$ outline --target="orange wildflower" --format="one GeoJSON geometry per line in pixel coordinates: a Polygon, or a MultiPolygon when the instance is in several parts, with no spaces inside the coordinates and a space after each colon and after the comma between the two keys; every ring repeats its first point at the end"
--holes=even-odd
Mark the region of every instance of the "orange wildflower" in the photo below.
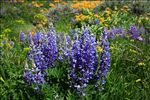
{"type": "Polygon", "coordinates": [[[95,14],[94,17],[99,18],[98,14],[95,14]]]}
{"type": "Polygon", "coordinates": [[[105,22],[106,21],[103,16],[101,19],[100,17],[100,22],[101,24],[105,22]]]}
{"type": "Polygon", "coordinates": [[[49,6],[53,8],[57,8],[55,7],[57,6],[52,3],[50,3],[49,6]]]}

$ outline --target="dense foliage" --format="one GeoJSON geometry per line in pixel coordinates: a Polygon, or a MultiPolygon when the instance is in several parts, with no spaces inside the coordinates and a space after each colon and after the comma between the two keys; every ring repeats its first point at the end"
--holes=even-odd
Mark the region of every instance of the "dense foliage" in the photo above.
{"type": "Polygon", "coordinates": [[[0,32],[0,96],[2,100],[79,100],[85,100],[120,100],[125,99],[130,100],[150,100],[150,27],[149,8],[150,2],[146,1],[142,2],[138,1],[103,1],[95,0],[81,1],[77,0],[69,1],[65,0],[43,1],[17,0],[2,0],[0,8],[1,13],[0,16],[1,25],[0,32]]]}

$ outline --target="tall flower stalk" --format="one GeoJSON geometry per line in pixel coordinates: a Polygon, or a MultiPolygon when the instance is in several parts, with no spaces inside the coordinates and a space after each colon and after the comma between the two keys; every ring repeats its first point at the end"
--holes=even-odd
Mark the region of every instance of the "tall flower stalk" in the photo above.
{"type": "Polygon", "coordinates": [[[73,86],[77,91],[83,95],[85,95],[84,90],[84,89],[89,81],[94,77],[94,74],[96,70],[96,65],[95,67],[97,58],[96,55],[96,41],[94,36],[90,35],[89,29],[85,28],[80,38],[75,40],[72,46],[71,62],[72,62],[70,69],[70,75],[72,88],[73,86]]]}
{"type": "Polygon", "coordinates": [[[101,36],[100,46],[102,47],[102,52],[100,58],[100,69],[98,71],[98,77],[97,75],[98,79],[101,79],[103,85],[104,84],[105,84],[106,81],[105,80],[107,74],[110,67],[110,48],[108,39],[109,35],[109,33],[107,29],[104,29],[104,32],[101,36]]]}
{"type": "Polygon", "coordinates": [[[44,76],[46,75],[45,71],[47,68],[52,67],[57,59],[58,52],[56,42],[56,32],[51,28],[48,32],[47,34],[43,34],[39,32],[36,33],[32,36],[29,32],[28,37],[28,41],[30,50],[28,54],[28,58],[31,63],[32,63],[32,64],[30,69],[27,65],[29,64],[26,64],[24,75],[25,80],[30,84],[32,84],[32,83],[38,86],[39,85],[43,85],[41,84],[45,83],[44,76]]]}

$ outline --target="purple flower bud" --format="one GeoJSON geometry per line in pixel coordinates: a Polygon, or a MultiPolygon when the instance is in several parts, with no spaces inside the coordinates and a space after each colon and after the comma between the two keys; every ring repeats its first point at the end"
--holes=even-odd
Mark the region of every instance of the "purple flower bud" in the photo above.
{"type": "Polygon", "coordinates": [[[108,72],[110,65],[110,48],[109,50],[110,46],[109,48],[108,34],[109,36],[107,29],[105,29],[104,32],[101,37],[101,46],[103,50],[102,51],[100,61],[100,69],[98,71],[97,78],[100,79],[101,77],[102,84],[105,84],[105,78],[108,72]]]}
{"type": "Polygon", "coordinates": [[[27,37],[28,44],[30,44],[32,40],[32,37],[31,33],[28,33],[28,39],[27,37]]]}
{"type": "Polygon", "coordinates": [[[2,40],[2,44],[6,44],[6,40],[2,40]]]}
{"type": "Polygon", "coordinates": [[[12,41],[10,41],[10,46],[13,47],[14,46],[14,42],[12,41]]]}
{"type": "Polygon", "coordinates": [[[22,43],[25,39],[25,35],[22,31],[20,34],[20,40],[22,43]]]}

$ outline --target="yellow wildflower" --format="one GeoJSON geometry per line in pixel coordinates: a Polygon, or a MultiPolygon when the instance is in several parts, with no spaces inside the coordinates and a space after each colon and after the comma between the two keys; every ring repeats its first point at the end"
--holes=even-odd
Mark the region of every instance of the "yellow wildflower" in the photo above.
{"type": "Polygon", "coordinates": [[[42,26],[43,25],[47,24],[45,22],[41,22],[42,26]]]}
{"type": "Polygon", "coordinates": [[[63,5],[67,5],[67,3],[63,1],[61,4],[63,5]]]}
{"type": "Polygon", "coordinates": [[[117,12],[118,9],[116,5],[114,8],[114,10],[116,10],[117,12]]]}
{"type": "Polygon", "coordinates": [[[94,14],[94,17],[99,18],[98,14],[94,14]]]}
{"type": "Polygon", "coordinates": [[[108,24],[104,24],[105,27],[108,27],[108,24]]]}
{"type": "Polygon", "coordinates": [[[101,48],[103,47],[97,46],[97,50],[100,52],[102,52],[103,49],[101,48]]]}
{"type": "Polygon", "coordinates": [[[143,18],[146,20],[149,20],[149,18],[147,17],[143,18]]]}
{"type": "Polygon", "coordinates": [[[106,14],[109,15],[112,13],[109,11],[105,11],[106,14]]]}
{"type": "Polygon", "coordinates": [[[127,10],[122,8],[121,7],[121,11],[126,12],[127,12],[127,10]]]}
{"type": "Polygon", "coordinates": [[[124,6],[120,9],[122,10],[120,11],[127,12],[128,8],[128,6],[124,6]]]}
{"type": "Polygon", "coordinates": [[[6,43],[6,45],[8,48],[12,48],[13,47],[9,44],[11,43],[6,43]]]}
{"type": "Polygon", "coordinates": [[[22,50],[25,52],[27,52],[31,49],[27,47],[22,50]]]}
{"type": "Polygon", "coordinates": [[[128,8],[128,6],[124,6],[121,8],[126,9],[128,8]]]}
{"type": "Polygon", "coordinates": [[[141,19],[140,20],[139,18],[138,23],[141,23],[141,19]]]}
{"type": "Polygon", "coordinates": [[[54,2],[61,2],[63,0],[54,0],[54,2]]]}
{"type": "Polygon", "coordinates": [[[108,15],[107,20],[111,20],[111,17],[109,16],[108,15]]]}
{"type": "Polygon", "coordinates": [[[36,32],[32,31],[30,33],[33,37],[35,33],[36,32]]]}
{"type": "Polygon", "coordinates": [[[23,0],[19,1],[23,3],[25,1],[23,0]]]}
{"type": "Polygon", "coordinates": [[[42,3],[38,5],[41,7],[44,5],[42,3]]]}
{"type": "Polygon", "coordinates": [[[93,2],[89,1],[84,1],[76,2],[75,0],[76,3],[71,4],[71,7],[75,9],[87,8],[91,9],[89,8],[94,8],[101,3],[103,2],[101,1],[91,1],[93,2]]]}
{"type": "Polygon", "coordinates": [[[53,8],[57,8],[55,7],[57,6],[52,3],[50,3],[49,6],[53,8]]]}
{"type": "Polygon", "coordinates": [[[110,46],[110,48],[111,50],[115,48],[114,46],[110,46]]]}
{"type": "Polygon", "coordinates": [[[88,18],[89,17],[82,14],[78,14],[80,15],[76,15],[75,18],[76,21],[84,20],[88,18]]]}
{"type": "Polygon", "coordinates": [[[43,8],[42,10],[41,8],[40,12],[44,12],[43,8]]]}
{"type": "Polygon", "coordinates": [[[103,16],[101,19],[100,17],[100,23],[102,24],[106,21],[103,16]]]}
{"type": "Polygon", "coordinates": [[[78,2],[78,0],[72,0],[73,4],[74,3],[78,2]]]}
{"type": "Polygon", "coordinates": [[[107,7],[105,10],[105,15],[106,13],[108,17],[111,13],[111,9],[107,7]]]}
{"type": "Polygon", "coordinates": [[[40,22],[37,26],[37,28],[41,28],[43,26],[40,22]]]}
{"type": "Polygon", "coordinates": [[[138,65],[140,66],[144,66],[147,65],[143,62],[139,62],[138,65]]]}
{"type": "Polygon", "coordinates": [[[36,2],[34,1],[30,2],[33,4],[36,2]]]}
{"type": "Polygon", "coordinates": [[[38,8],[40,7],[40,5],[36,3],[32,6],[34,6],[38,8]]]}
{"type": "Polygon", "coordinates": [[[104,10],[109,11],[110,11],[112,10],[108,7],[104,10]]]}

